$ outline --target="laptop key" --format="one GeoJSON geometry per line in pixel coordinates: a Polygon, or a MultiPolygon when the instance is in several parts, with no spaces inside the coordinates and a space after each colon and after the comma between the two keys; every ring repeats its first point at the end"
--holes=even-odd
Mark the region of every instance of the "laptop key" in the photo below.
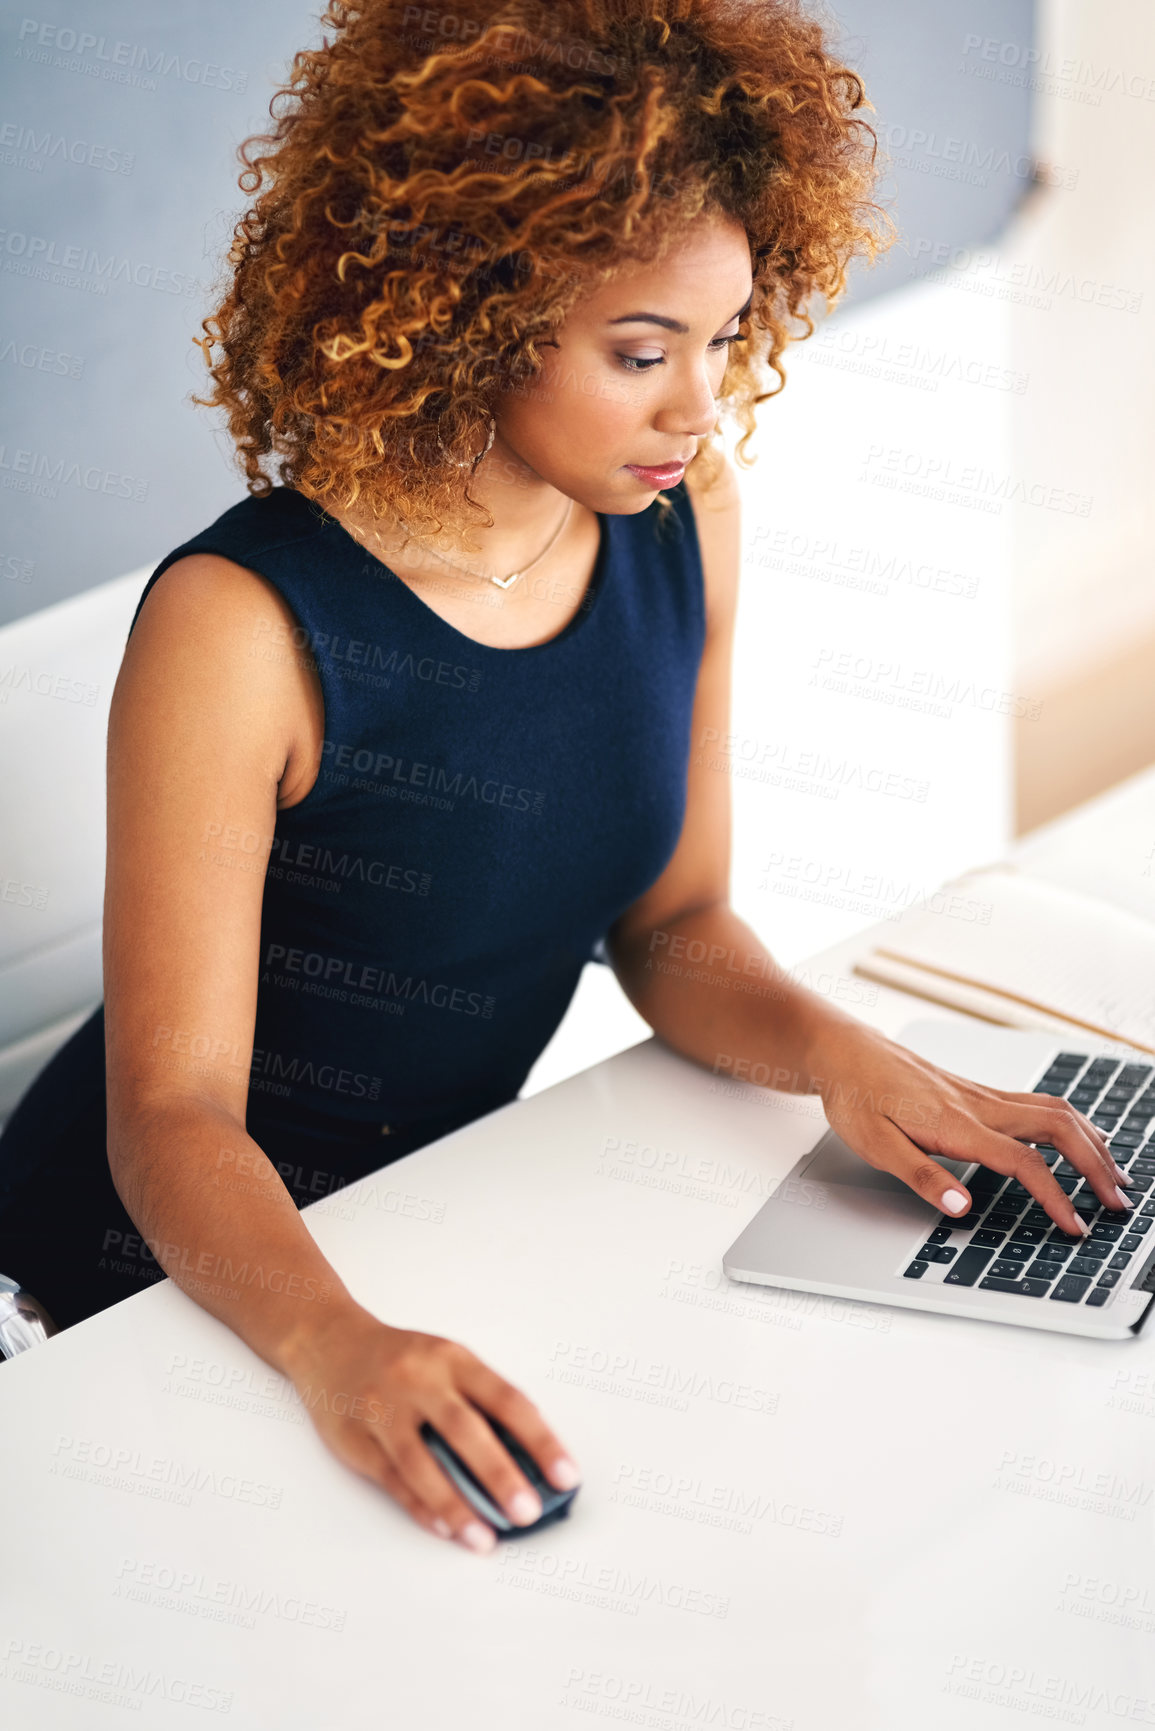
{"type": "Polygon", "coordinates": [[[944,1245],[931,1243],[923,1246],[918,1253],[916,1260],[941,1263],[950,1262],[956,1254],[955,1249],[944,1245]]]}
{"type": "Polygon", "coordinates": [[[1032,1244],[1036,1244],[1042,1241],[1047,1235],[1047,1228],[1023,1224],[1015,1228],[1011,1236],[1014,1242],[1032,1244]]]}
{"type": "Polygon", "coordinates": [[[928,1243],[933,1244],[941,1244],[948,1241],[950,1234],[948,1229],[944,1227],[937,1227],[928,1234],[928,1243]]]}
{"type": "Polygon", "coordinates": [[[904,1272],[904,1277],[918,1279],[925,1273],[929,1264],[925,1261],[916,1259],[908,1266],[904,1272]]]}
{"type": "Polygon", "coordinates": [[[1128,1235],[1142,1235],[1149,1231],[1151,1226],[1151,1218],[1141,1216],[1134,1216],[1128,1224],[1128,1235]]]}
{"type": "Polygon", "coordinates": [[[1050,1293],[1051,1298],[1063,1302],[1079,1302],[1091,1285],[1090,1278],[1086,1276],[1064,1275],[1050,1293]]]}
{"type": "Polygon", "coordinates": [[[985,1227],[996,1230],[1008,1231],[1014,1227],[1018,1217],[1016,1213],[1009,1213],[1000,1209],[996,1209],[987,1216],[983,1223],[985,1227]]]}
{"type": "Polygon", "coordinates": [[[983,1221],[983,1212],[974,1210],[961,1217],[941,1216],[938,1225],[942,1227],[966,1231],[980,1225],[983,1221]]]}
{"type": "Polygon", "coordinates": [[[983,1272],[994,1254],[990,1249],[969,1246],[964,1249],[945,1275],[944,1284],[972,1286],[983,1272]]]}
{"type": "Polygon", "coordinates": [[[1143,1246],[1143,1238],[1139,1235],[1128,1232],[1119,1243],[1118,1248],[1120,1252],[1133,1252],[1143,1246]]]}
{"type": "Polygon", "coordinates": [[[1109,1290],[1105,1289],[1100,1285],[1098,1285],[1087,1295],[1086,1302],[1087,1307],[1100,1307],[1108,1301],[1111,1295],[1109,1290]]]}
{"type": "Polygon", "coordinates": [[[1091,1238],[1103,1241],[1116,1241],[1123,1235],[1124,1227],[1118,1224],[1111,1224],[1106,1221],[1097,1221],[1091,1227],[1091,1238]]]}
{"type": "Polygon", "coordinates": [[[974,1232],[970,1242],[977,1246],[997,1246],[1001,1244],[1005,1236],[1003,1232],[983,1228],[974,1232]]]}
{"type": "Polygon", "coordinates": [[[1109,1270],[1124,1270],[1129,1266],[1131,1259],[1131,1253],[1119,1252],[1112,1256],[1108,1266],[1109,1270]]]}
{"type": "Polygon", "coordinates": [[[978,1282],[980,1289],[992,1290],[1008,1293],[1015,1293],[1033,1297],[1040,1297],[1045,1295],[1048,1289],[1047,1283],[1029,1278],[1018,1280],[989,1276],[978,1282]]]}
{"type": "Polygon", "coordinates": [[[1095,1259],[1084,1257],[1075,1257],[1067,1266],[1067,1272],[1076,1275],[1098,1275],[1100,1271],[1100,1263],[1095,1259]]]}
{"type": "Polygon", "coordinates": [[[1022,1275],[1025,1266],[1021,1263],[1004,1259],[996,1259],[990,1267],[990,1276],[1008,1279],[1016,1279],[1022,1275]]]}
{"type": "Polygon", "coordinates": [[[1102,1273],[1097,1283],[1097,1288],[1107,1288],[1114,1287],[1118,1282],[1120,1275],[1118,1271],[1107,1270],[1102,1273]]]}
{"type": "Polygon", "coordinates": [[[1017,1261],[1024,1264],[1030,1261],[1034,1255],[1036,1246],[1032,1243],[1022,1244],[1011,1241],[1001,1246],[998,1253],[1000,1258],[1017,1261]]]}
{"type": "Polygon", "coordinates": [[[1041,1262],[1052,1262],[1057,1265],[1063,1263],[1071,1254],[1073,1246],[1070,1244],[1058,1243],[1050,1241],[1039,1247],[1036,1259],[1036,1265],[1041,1262]]]}

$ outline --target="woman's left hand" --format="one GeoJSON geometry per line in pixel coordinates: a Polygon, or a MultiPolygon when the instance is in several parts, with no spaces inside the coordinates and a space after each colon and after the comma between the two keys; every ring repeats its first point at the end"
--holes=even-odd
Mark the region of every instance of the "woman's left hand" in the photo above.
{"type": "Polygon", "coordinates": [[[1033,1142],[1051,1144],[1082,1174],[1099,1200],[1109,1208],[1125,1211],[1133,1205],[1118,1186],[1129,1182],[1097,1128],[1063,1098],[995,1089],[944,1070],[864,1024],[840,1016],[825,1023],[810,1047],[811,1090],[821,1097],[828,1122],[846,1144],[870,1166],[890,1172],[947,1215],[967,1214],[972,1202],[966,1187],[931,1156],[970,1161],[1019,1180],[1061,1229],[1076,1236],[1088,1230],[1033,1142]]]}

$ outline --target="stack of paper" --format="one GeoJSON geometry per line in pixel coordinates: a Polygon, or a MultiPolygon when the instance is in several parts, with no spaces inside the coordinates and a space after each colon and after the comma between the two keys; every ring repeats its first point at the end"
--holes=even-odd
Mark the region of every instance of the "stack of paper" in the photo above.
{"type": "Polygon", "coordinates": [[[909,910],[853,968],[858,975],[1002,1025],[1070,1032],[1074,1029],[1155,1053],[1155,924],[1128,912],[1002,865],[953,879],[923,908],[909,910]]]}

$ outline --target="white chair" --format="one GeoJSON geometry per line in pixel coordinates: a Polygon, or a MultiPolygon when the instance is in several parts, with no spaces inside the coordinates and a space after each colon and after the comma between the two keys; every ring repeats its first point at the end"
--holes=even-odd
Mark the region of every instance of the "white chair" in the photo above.
{"type": "Polygon", "coordinates": [[[133,613],[156,562],[0,628],[0,1125],[7,1118],[33,1078],[102,999],[101,941],[105,858],[106,735],[110,701],[133,613]]]}

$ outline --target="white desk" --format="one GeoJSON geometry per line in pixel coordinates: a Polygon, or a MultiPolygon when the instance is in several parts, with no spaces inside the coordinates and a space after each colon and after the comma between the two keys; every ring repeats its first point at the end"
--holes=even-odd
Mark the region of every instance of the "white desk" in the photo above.
{"type": "MultiPolygon", "coordinates": [[[[1155,1328],[1126,1343],[1100,1343],[729,1283],[719,1272],[722,1252],[817,1132],[816,1102],[745,1089],[735,1098],[704,1071],[650,1041],[502,1111],[312,1207],[304,1217],[355,1293],[386,1320],[459,1337],[540,1403],[585,1470],[571,1520],[481,1558],[426,1536],[386,1497],[331,1458],[285,1383],[170,1282],[147,1291],[0,1368],[4,1458],[0,1719],[17,1731],[196,1726],[212,1713],[253,1731],[463,1730],[560,1731],[602,1720],[678,1731],[956,1731],[1053,1721],[1091,1728],[1154,1723],[1155,1328]]],[[[880,987],[862,1017],[892,1033],[930,1008],[880,987]]],[[[1153,777],[1130,784],[1131,815],[1115,831],[1150,846],[1153,777]]],[[[811,960],[815,970],[846,971],[867,932],[811,960]]]]}

